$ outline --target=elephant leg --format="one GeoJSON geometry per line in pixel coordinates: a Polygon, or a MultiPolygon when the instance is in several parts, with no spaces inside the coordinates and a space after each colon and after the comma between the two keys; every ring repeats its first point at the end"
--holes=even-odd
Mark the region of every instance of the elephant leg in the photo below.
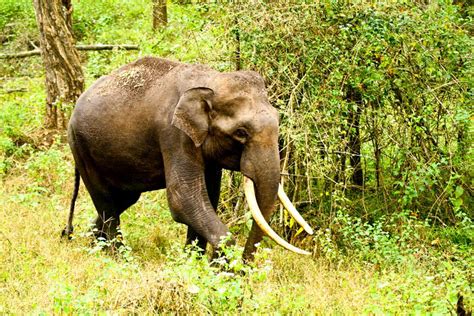
{"type": "MultiPolygon", "coordinates": [[[[227,227],[217,215],[215,210],[210,200],[206,185],[205,176],[205,169],[200,165],[202,157],[196,157],[196,159],[190,159],[184,155],[171,154],[163,151],[166,179],[166,186],[168,202],[173,220],[191,227],[197,233],[206,239],[212,246],[215,252],[219,249],[222,238],[228,235],[229,231],[227,227]]],[[[191,141],[188,146],[195,146],[191,141]]]]}
{"type": "MultiPolygon", "coordinates": [[[[206,186],[210,201],[215,211],[217,211],[218,203],[220,195],[220,190],[222,173],[222,169],[218,167],[206,167],[205,172],[205,180],[206,186]]],[[[195,232],[192,227],[188,226],[186,241],[186,245],[190,245],[197,240],[197,246],[202,250],[202,254],[204,254],[206,250],[207,244],[207,240],[202,236],[195,232]]]]}
{"type": "Polygon", "coordinates": [[[187,234],[186,239],[186,246],[190,245],[197,241],[196,246],[200,248],[199,249],[198,251],[200,254],[204,254],[206,250],[207,244],[207,240],[202,236],[195,232],[191,226],[188,226],[187,234]]]}
{"type": "Polygon", "coordinates": [[[100,212],[98,211],[99,215],[95,218],[94,223],[94,233],[97,239],[102,238],[109,240],[113,239],[113,238],[117,237],[118,233],[118,228],[120,224],[120,220],[119,217],[115,216],[109,212],[104,211],[100,212]]]}
{"type": "Polygon", "coordinates": [[[118,230],[120,223],[120,215],[124,211],[138,200],[140,193],[118,191],[114,191],[107,194],[90,193],[98,214],[94,222],[96,230],[96,237],[102,237],[108,240],[115,238],[118,234],[118,230]]]}

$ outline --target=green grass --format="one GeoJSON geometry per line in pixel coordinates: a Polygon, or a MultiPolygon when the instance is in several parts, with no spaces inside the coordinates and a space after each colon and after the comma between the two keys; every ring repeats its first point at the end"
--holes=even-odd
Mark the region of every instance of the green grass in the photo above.
{"type": "MultiPolygon", "coordinates": [[[[13,61],[0,67],[0,217],[0,314],[151,314],[155,313],[208,314],[454,314],[458,293],[464,295],[466,308],[473,310],[474,302],[472,287],[474,266],[473,240],[474,228],[470,219],[451,227],[436,226],[408,211],[385,217],[378,201],[365,200],[371,216],[363,216],[342,208],[334,211],[333,219],[326,222],[313,210],[307,214],[316,232],[314,237],[301,238],[275,220],[271,225],[294,242],[314,253],[312,257],[298,256],[264,241],[253,266],[243,266],[239,259],[248,229],[248,216],[231,213],[229,199],[235,192],[227,188],[228,179],[224,179],[222,216],[236,235],[239,247],[227,250],[232,270],[210,266],[207,258],[199,258],[196,253],[183,251],[185,227],[172,221],[163,191],[144,193],[138,202],[123,214],[122,225],[126,246],[114,255],[102,249],[103,245],[93,241],[89,226],[96,212],[82,184],[76,206],[75,233],[73,241],[60,240],[60,233],[66,222],[73,181],[73,161],[63,132],[53,133],[42,129],[45,94],[40,60],[36,57],[21,62],[13,61]]],[[[151,33],[150,1],[102,1],[101,5],[83,0],[75,3],[76,30],[80,43],[134,43],[140,45],[140,52],[99,52],[83,54],[87,84],[125,63],[149,54],[190,62],[207,63],[219,69],[229,69],[231,45],[222,43],[219,27],[204,23],[209,12],[203,7],[170,5],[170,24],[166,30],[151,33]]],[[[26,1],[1,3],[0,10],[19,10],[31,26],[30,2],[26,1]]],[[[35,28],[26,28],[23,35],[15,31],[16,37],[5,45],[5,50],[21,48],[24,39],[35,32],[35,28]]],[[[3,15],[1,25],[10,23],[9,16],[3,15]]]]}
{"type": "MultiPolygon", "coordinates": [[[[66,220],[70,192],[72,188],[72,165],[67,148],[61,143],[48,150],[35,153],[20,167],[24,171],[7,177],[0,192],[0,281],[0,312],[17,314],[32,313],[80,313],[115,312],[132,313],[174,312],[220,313],[241,311],[245,313],[279,312],[284,313],[342,313],[347,314],[370,313],[448,313],[456,303],[458,291],[472,301],[472,255],[472,250],[461,251],[451,244],[442,248],[434,246],[401,256],[396,264],[382,262],[375,264],[360,259],[354,260],[362,251],[349,256],[339,254],[335,259],[318,252],[313,258],[300,257],[277,247],[270,250],[262,250],[254,266],[246,269],[236,262],[238,271],[246,271],[244,275],[230,275],[209,266],[207,261],[183,252],[184,227],[173,222],[167,210],[165,200],[161,192],[148,193],[123,216],[123,230],[127,244],[122,253],[114,256],[92,244],[89,224],[95,213],[86,191],[81,190],[76,213],[76,234],[71,242],[60,241],[60,232],[66,220]]],[[[241,245],[243,236],[238,236],[241,245]]]]}

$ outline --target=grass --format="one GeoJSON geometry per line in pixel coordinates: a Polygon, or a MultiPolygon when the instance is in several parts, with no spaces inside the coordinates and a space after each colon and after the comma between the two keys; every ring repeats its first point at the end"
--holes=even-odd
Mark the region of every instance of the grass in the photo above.
{"type": "MultiPolygon", "coordinates": [[[[47,149],[33,150],[19,159],[3,178],[0,195],[0,313],[16,314],[87,313],[128,313],[149,314],[159,312],[172,312],[205,314],[212,313],[283,313],[347,314],[424,313],[444,314],[454,311],[458,293],[464,293],[468,304],[472,304],[472,249],[458,249],[463,242],[449,242],[450,231],[444,231],[443,244],[427,245],[413,241],[405,248],[413,251],[397,252],[396,260],[370,260],[399,248],[380,239],[374,247],[357,247],[357,243],[369,243],[367,237],[357,237],[357,226],[346,225],[353,235],[352,250],[344,254],[338,246],[334,236],[317,234],[320,245],[312,258],[298,256],[279,248],[261,249],[255,265],[247,268],[235,261],[239,274],[229,275],[209,265],[207,260],[183,251],[185,228],[171,220],[163,192],[152,192],[143,195],[139,202],[123,215],[123,230],[127,246],[118,254],[114,255],[102,250],[100,244],[94,243],[88,226],[96,211],[82,185],[77,205],[74,238],[71,242],[62,241],[59,236],[66,221],[70,194],[72,190],[73,166],[67,145],[58,139],[47,149]],[[324,245],[321,236],[328,237],[324,245]],[[415,249],[422,245],[427,248],[415,249]]],[[[415,231],[429,233],[429,228],[423,227],[415,231]]],[[[238,234],[239,244],[243,244],[245,236],[238,234]]],[[[372,236],[383,235],[374,229],[372,236]]],[[[414,222],[405,226],[421,224],[414,222]]]]}
{"type": "MultiPolygon", "coordinates": [[[[160,191],[143,194],[138,203],[124,213],[121,223],[126,245],[116,255],[103,250],[103,243],[93,241],[89,226],[96,212],[82,184],[77,202],[74,239],[69,242],[60,239],[60,233],[65,224],[73,182],[73,161],[63,133],[53,134],[42,129],[43,105],[45,96],[41,66],[38,58],[19,63],[14,62],[1,66],[0,123],[0,314],[151,314],[155,313],[234,314],[454,314],[459,292],[464,296],[466,309],[472,309],[474,300],[472,292],[474,254],[472,248],[474,228],[470,220],[455,227],[434,227],[428,222],[405,213],[388,218],[378,216],[369,223],[346,211],[340,209],[333,222],[322,225],[316,215],[310,220],[317,229],[315,236],[298,241],[313,252],[312,258],[298,256],[264,241],[254,265],[245,266],[239,261],[241,248],[228,249],[234,274],[210,265],[207,258],[199,258],[195,252],[183,250],[185,227],[171,220],[164,194],[160,191]],[[8,92],[17,89],[25,91],[8,92]]],[[[100,7],[84,0],[78,2],[75,11],[82,43],[139,43],[141,52],[115,52],[87,53],[84,65],[88,84],[107,72],[142,55],[152,54],[185,61],[207,63],[219,69],[228,69],[230,64],[225,52],[229,48],[219,41],[219,32],[202,21],[208,13],[204,8],[197,10],[191,6],[171,5],[170,24],[164,32],[151,33],[150,3],[142,0],[126,1],[104,1],[100,7]]],[[[231,224],[239,245],[244,245],[247,218],[224,209],[223,219],[231,224]]],[[[6,50],[19,47],[33,30],[27,30],[18,39],[6,45],[6,50]]],[[[15,1],[7,1],[2,9],[15,5],[15,9],[29,5],[26,0],[16,6],[15,1]]],[[[231,190],[223,187],[227,207],[231,190]]],[[[367,209],[374,210],[378,208],[375,200],[367,209]]],[[[277,223],[273,223],[280,233],[284,231],[277,223]]]]}

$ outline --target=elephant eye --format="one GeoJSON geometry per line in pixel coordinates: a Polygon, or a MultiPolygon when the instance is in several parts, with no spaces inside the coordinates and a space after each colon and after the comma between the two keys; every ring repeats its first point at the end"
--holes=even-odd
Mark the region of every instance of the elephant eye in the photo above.
{"type": "Polygon", "coordinates": [[[217,113],[214,111],[212,109],[209,113],[209,118],[213,120],[214,119],[217,117],[217,113]]]}
{"type": "Polygon", "coordinates": [[[245,143],[247,140],[249,136],[248,132],[243,128],[238,128],[234,133],[233,135],[236,140],[242,143],[245,143]]]}

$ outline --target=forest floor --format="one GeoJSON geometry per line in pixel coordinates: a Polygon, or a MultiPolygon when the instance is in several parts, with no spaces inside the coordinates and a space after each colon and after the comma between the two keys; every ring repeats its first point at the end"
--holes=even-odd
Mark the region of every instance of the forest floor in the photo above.
{"type": "Polygon", "coordinates": [[[94,215],[94,208],[85,190],[81,188],[76,215],[76,231],[74,239],[69,242],[60,239],[60,231],[65,225],[70,194],[72,187],[73,168],[68,149],[63,143],[57,143],[47,150],[40,151],[18,166],[3,181],[0,193],[0,267],[0,313],[22,314],[27,313],[85,313],[110,312],[116,313],[195,312],[200,314],[232,312],[257,313],[278,312],[282,313],[349,314],[372,313],[454,313],[458,291],[471,298],[472,258],[465,257],[461,251],[433,243],[434,251],[420,251],[412,255],[403,256],[396,265],[374,265],[341,257],[339,261],[298,256],[280,248],[262,249],[254,266],[244,268],[240,262],[236,263],[236,275],[208,265],[208,261],[183,251],[185,231],[184,226],[174,223],[169,214],[163,192],[145,193],[138,203],[123,215],[123,230],[127,246],[114,255],[101,250],[102,244],[93,242],[89,224],[94,215]]]}
{"type": "MultiPolygon", "coordinates": [[[[2,81],[5,87],[27,87],[27,92],[5,92],[0,95],[0,123],[4,127],[2,137],[3,173],[0,193],[0,314],[87,313],[109,312],[117,313],[193,312],[198,314],[221,313],[266,313],[270,312],[314,314],[407,313],[454,313],[459,295],[463,295],[468,309],[472,304],[473,252],[465,238],[473,232],[448,230],[435,232],[420,221],[414,221],[405,225],[404,230],[408,237],[404,248],[384,240],[383,231],[367,231],[381,238],[375,245],[360,249],[351,255],[340,253],[330,238],[322,249],[314,249],[314,257],[298,256],[276,246],[261,249],[253,266],[243,266],[239,259],[241,248],[231,250],[232,273],[209,264],[207,259],[183,250],[185,228],[171,219],[164,194],[160,191],[143,194],[139,202],[122,215],[122,227],[126,244],[116,255],[102,249],[106,244],[93,240],[90,225],[96,212],[82,184],[77,203],[73,241],[61,240],[60,233],[66,222],[70,197],[73,187],[73,163],[63,132],[52,138],[41,128],[44,93],[40,78],[15,78],[2,81]]],[[[354,236],[354,243],[367,241],[360,236],[354,236]]],[[[236,234],[241,246],[246,235],[236,234]]],[[[321,232],[317,237],[321,241],[328,236],[321,232]]]]}

